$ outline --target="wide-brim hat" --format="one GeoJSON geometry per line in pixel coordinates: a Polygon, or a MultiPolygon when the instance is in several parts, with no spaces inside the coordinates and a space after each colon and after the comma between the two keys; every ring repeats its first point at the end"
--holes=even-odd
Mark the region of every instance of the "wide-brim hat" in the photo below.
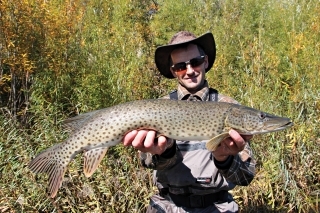
{"type": "Polygon", "coordinates": [[[216,55],[216,47],[214,38],[211,32],[206,33],[198,37],[191,33],[186,31],[181,31],[174,35],[170,41],[168,45],[161,46],[156,49],[155,54],[155,62],[158,69],[161,74],[167,78],[175,78],[172,74],[170,69],[171,63],[171,52],[176,48],[185,46],[192,43],[200,46],[208,57],[208,66],[205,71],[209,71],[214,63],[216,55]]]}

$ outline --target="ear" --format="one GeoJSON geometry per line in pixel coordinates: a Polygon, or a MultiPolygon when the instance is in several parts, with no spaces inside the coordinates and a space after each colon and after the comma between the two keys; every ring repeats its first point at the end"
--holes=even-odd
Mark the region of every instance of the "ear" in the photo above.
{"type": "Polygon", "coordinates": [[[208,67],[208,57],[209,56],[205,55],[205,59],[204,66],[206,70],[208,67]]]}

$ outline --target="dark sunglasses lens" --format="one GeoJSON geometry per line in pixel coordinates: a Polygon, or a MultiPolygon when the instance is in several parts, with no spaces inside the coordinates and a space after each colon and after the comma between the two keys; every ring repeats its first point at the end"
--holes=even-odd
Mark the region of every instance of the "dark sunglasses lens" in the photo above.
{"type": "Polygon", "coordinates": [[[185,62],[181,62],[176,64],[172,67],[173,71],[179,72],[180,71],[186,70],[187,66],[186,68],[186,63],[185,62]]]}
{"type": "Polygon", "coordinates": [[[195,58],[190,60],[190,64],[192,67],[196,67],[202,64],[204,61],[205,60],[204,57],[200,57],[202,58],[195,58]]]}
{"type": "MultiPolygon", "coordinates": [[[[187,64],[188,62],[181,62],[176,64],[175,63],[172,67],[172,70],[176,72],[183,71],[187,69],[187,64]]],[[[204,56],[199,56],[199,57],[191,59],[189,62],[191,66],[194,67],[196,67],[200,65],[204,62],[205,58],[204,56]]]]}

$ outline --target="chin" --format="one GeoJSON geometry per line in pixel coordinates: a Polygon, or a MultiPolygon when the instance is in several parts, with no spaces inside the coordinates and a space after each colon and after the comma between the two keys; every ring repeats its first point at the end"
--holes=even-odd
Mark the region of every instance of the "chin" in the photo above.
{"type": "Polygon", "coordinates": [[[184,81],[184,84],[186,88],[191,89],[195,89],[199,87],[204,82],[201,82],[201,79],[197,79],[198,78],[194,79],[189,79],[184,81]]]}
{"type": "Polygon", "coordinates": [[[200,87],[200,83],[186,83],[185,86],[188,90],[195,90],[199,88],[200,87]]]}

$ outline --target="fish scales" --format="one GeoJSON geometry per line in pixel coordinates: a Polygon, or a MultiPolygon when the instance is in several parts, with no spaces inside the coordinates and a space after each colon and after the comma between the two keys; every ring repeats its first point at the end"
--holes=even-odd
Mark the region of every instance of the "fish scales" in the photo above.
{"type": "Polygon", "coordinates": [[[273,115],[248,107],[235,104],[220,102],[197,102],[157,99],[151,100],[142,100],[129,102],[83,114],[70,119],[66,120],[66,127],[74,131],[67,140],[48,149],[39,154],[30,162],[29,167],[34,173],[48,173],[49,177],[49,194],[54,197],[61,185],[68,164],[78,153],[83,152],[84,160],[84,172],[87,177],[92,175],[107,152],[107,148],[119,144],[122,140],[125,134],[132,130],[139,129],[147,129],[157,131],[158,135],[161,135],[178,140],[209,140],[206,145],[208,150],[213,151],[217,148],[221,141],[229,136],[228,131],[232,128],[244,135],[259,134],[282,130],[293,125],[290,119],[273,115]]]}
{"type": "Polygon", "coordinates": [[[220,106],[224,105],[229,106],[227,103],[219,104],[220,107],[211,108],[206,106],[206,102],[202,102],[195,104],[197,102],[189,102],[186,108],[186,102],[160,100],[170,104],[159,104],[158,100],[144,101],[130,102],[101,110],[90,118],[84,126],[73,134],[70,139],[74,144],[81,144],[83,148],[91,148],[97,146],[112,146],[120,142],[124,135],[124,133],[134,129],[153,129],[168,137],[180,140],[191,139],[199,139],[201,140],[210,139],[223,129],[223,123],[217,121],[223,119],[224,114],[229,108],[220,106]],[[200,129],[211,134],[199,135],[200,129]],[[183,125],[187,131],[180,131],[183,125]]]}

